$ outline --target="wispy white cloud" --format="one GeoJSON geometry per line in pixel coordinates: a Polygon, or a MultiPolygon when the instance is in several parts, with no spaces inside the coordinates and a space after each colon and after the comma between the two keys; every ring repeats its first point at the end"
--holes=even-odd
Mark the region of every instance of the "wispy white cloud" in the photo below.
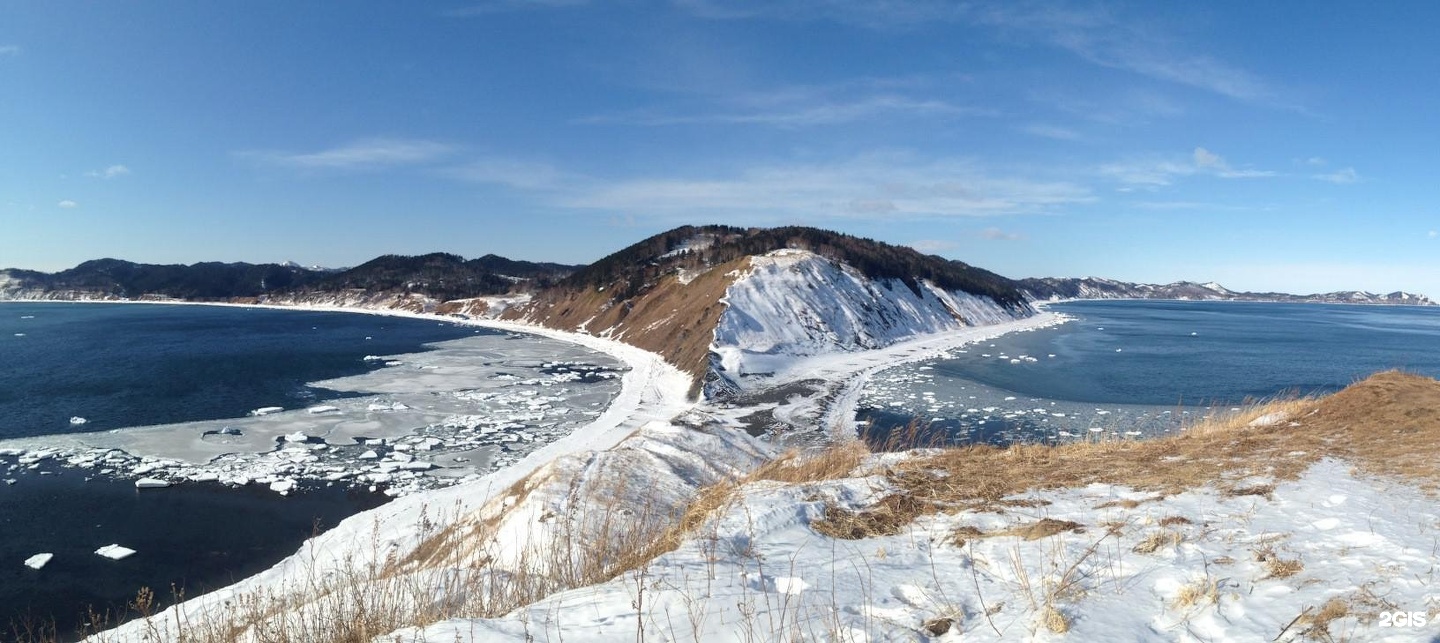
{"type": "Polygon", "coordinates": [[[1275,176],[1276,172],[1268,171],[1233,168],[1227,161],[1218,155],[1202,147],[1197,147],[1192,154],[1193,161],[1196,167],[1202,171],[1223,178],[1259,178],[1275,176]]]}
{"type": "Polygon", "coordinates": [[[1358,182],[1361,178],[1356,170],[1352,167],[1347,167],[1333,172],[1313,175],[1312,178],[1336,184],[1352,184],[1358,182]]]}
{"type": "Polygon", "coordinates": [[[842,124],[878,118],[893,118],[899,116],[922,117],[955,117],[989,115],[990,111],[953,104],[942,100],[922,99],[893,95],[880,95],[845,101],[823,102],[805,105],[800,104],[758,109],[690,114],[671,114],[638,112],[587,118],[582,122],[593,123],[626,123],[650,125],[715,124],[751,124],[784,127],[800,127],[842,124]]]}
{"type": "Polygon", "coordinates": [[[1167,38],[1163,26],[1125,18],[1104,4],[1086,7],[1025,2],[963,3],[941,0],[828,0],[822,3],[805,0],[675,0],[675,4],[702,18],[731,20],[742,19],[824,20],[883,30],[903,29],[942,23],[960,24],[993,30],[1012,40],[1039,43],[1064,50],[1091,64],[1131,72],[1158,80],[1185,85],[1246,102],[1287,107],[1270,83],[1250,72],[1203,53],[1195,53],[1167,38]]]}
{"type": "Polygon", "coordinates": [[[997,115],[993,110],[957,103],[937,95],[938,78],[918,77],[878,78],[867,77],[820,85],[797,85],[759,90],[710,94],[696,90],[688,92],[714,104],[701,107],[687,106],[640,110],[616,114],[604,114],[581,119],[581,123],[596,124],[616,123],[660,126],[699,124],[750,124],[780,127],[801,127],[843,124],[866,120],[904,118],[951,118],[997,115]]]}
{"type": "Polygon", "coordinates": [[[0,45],[0,57],[18,56],[21,52],[21,48],[16,45],[0,45]]]}
{"type": "Polygon", "coordinates": [[[440,160],[454,152],[455,146],[427,140],[382,138],[375,138],[356,141],[342,146],[313,152],[259,151],[237,152],[238,156],[271,165],[308,170],[360,170],[431,163],[440,160]]]}
{"type": "Polygon", "coordinates": [[[638,179],[596,184],[563,199],[565,206],[667,217],[690,218],[719,215],[776,217],[889,219],[931,217],[976,217],[1044,212],[1095,200],[1089,189],[1073,183],[994,175],[964,161],[919,162],[901,155],[869,156],[839,163],[815,165],[778,165],[753,167],[728,177],[638,179]]]}
{"type": "Polygon", "coordinates": [[[67,199],[61,201],[57,203],[57,207],[67,209],[72,209],[77,207],[80,205],[75,201],[67,199]]]}
{"type": "Polygon", "coordinates": [[[1229,179],[1264,178],[1278,176],[1275,171],[1235,168],[1219,155],[1203,147],[1196,147],[1188,159],[1168,158],[1121,162],[1102,165],[1099,169],[1100,174],[1125,184],[1151,188],[1170,185],[1179,177],[1201,175],[1229,179]]]}
{"type": "Polygon", "coordinates": [[[1005,231],[997,227],[989,227],[980,231],[980,236],[985,239],[989,240],[1006,241],[1017,241],[1025,239],[1024,235],[1017,233],[1005,231]]]}
{"type": "Polygon", "coordinates": [[[1430,238],[1435,238],[1440,237],[1440,231],[1435,230],[1431,230],[1426,234],[1430,238]]]}
{"type": "Polygon", "coordinates": [[[1034,136],[1056,140],[1073,142],[1082,140],[1083,136],[1078,132],[1074,130],[1062,127],[1039,123],[1022,126],[1021,131],[1034,136]]]}
{"type": "Polygon", "coordinates": [[[1322,167],[1328,164],[1326,159],[1317,156],[1313,156],[1300,161],[1304,164],[1314,167],[1322,167]]]}
{"type": "Polygon", "coordinates": [[[563,171],[549,164],[498,158],[476,160],[457,166],[440,170],[441,175],[467,182],[496,184],[518,189],[547,191],[573,188],[588,180],[584,177],[563,171]]]}
{"type": "Polygon", "coordinates": [[[85,176],[93,178],[112,179],[131,174],[131,170],[127,166],[119,164],[115,164],[100,170],[89,171],[85,173],[85,176]]]}

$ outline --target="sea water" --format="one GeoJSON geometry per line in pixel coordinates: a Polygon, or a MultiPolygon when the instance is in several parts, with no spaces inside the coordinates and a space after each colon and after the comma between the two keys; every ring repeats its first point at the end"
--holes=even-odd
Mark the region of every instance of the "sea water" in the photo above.
{"type": "Polygon", "coordinates": [[[893,427],[919,421],[947,440],[984,442],[1057,441],[1092,438],[1099,434],[1139,437],[1176,431],[1195,419],[1254,400],[1288,395],[1330,393],[1379,370],[1396,369],[1440,377],[1440,308],[1238,302],[1130,301],[1089,301],[1050,305],[1049,309],[1073,317],[1072,321],[1052,328],[1014,334],[951,351],[942,358],[888,369],[872,378],[857,408],[859,419],[873,423],[871,434],[885,437],[893,427]]]}
{"type": "MultiPolygon", "coordinates": [[[[512,460],[598,415],[619,388],[618,361],[564,342],[440,321],[345,313],[202,306],[0,302],[0,435],[8,452],[18,443],[32,458],[0,455],[0,640],[16,622],[54,622],[65,641],[87,610],[120,612],[141,587],[149,587],[163,603],[173,587],[191,596],[243,578],[293,553],[308,536],[389,498],[361,475],[336,482],[305,478],[284,498],[262,482],[239,486],[179,480],[171,488],[142,490],[99,467],[68,466],[61,455],[29,463],[47,442],[70,440],[101,444],[130,435],[149,436],[134,442],[155,448],[196,439],[235,438],[216,429],[239,426],[248,437],[276,424],[283,433],[328,427],[325,440],[299,443],[342,469],[374,463],[354,460],[367,450],[387,451],[351,434],[411,432],[438,446],[422,455],[438,464],[436,484],[470,466],[470,476],[512,460]],[[134,556],[116,562],[93,554],[96,548],[114,543],[138,550],[134,556]],[[38,552],[55,554],[42,570],[29,569],[20,563],[38,552]],[[252,410],[274,406],[285,411],[247,418],[252,410]],[[429,426],[456,417],[460,427],[429,426]],[[335,408],[317,416],[306,409],[335,408]]],[[[238,466],[265,470],[288,443],[282,438],[270,443],[274,453],[239,454],[238,466]]]]}
{"type": "Polygon", "coordinates": [[[365,356],[418,352],[427,344],[494,331],[421,320],[337,312],[315,312],[215,306],[0,302],[0,439],[243,416],[252,409],[268,406],[298,406],[336,398],[340,393],[311,387],[307,383],[383,368],[381,362],[364,360],[365,356]]]}

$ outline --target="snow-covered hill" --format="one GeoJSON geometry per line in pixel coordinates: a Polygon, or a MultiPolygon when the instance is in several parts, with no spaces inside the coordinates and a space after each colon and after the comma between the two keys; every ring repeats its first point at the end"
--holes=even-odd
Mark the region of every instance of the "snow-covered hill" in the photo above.
{"type": "Polygon", "coordinates": [[[1386,305],[1436,305],[1428,296],[1400,291],[1382,294],[1359,291],[1339,291],[1301,295],[1273,292],[1243,292],[1231,290],[1215,282],[1199,283],[1184,281],[1167,284],[1142,284],[1095,277],[1080,278],[1052,278],[1024,279],[1017,282],[1030,299],[1038,301],[1072,299],[1158,299],[1181,300],[1250,301],[1309,303],[1340,303],[1386,305]]]}
{"type": "Polygon", "coordinates": [[[947,291],[926,280],[918,280],[919,287],[913,289],[899,279],[871,279],[853,267],[808,251],[785,249],[750,258],[748,269],[728,287],[722,300],[726,306],[715,329],[711,349],[716,358],[712,364],[717,374],[738,385],[746,375],[774,373],[799,357],[835,352],[850,352],[884,347],[907,338],[1020,319],[1034,313],[1027,305],[1002,306],[991,299],[956,290],[947,291]]]}

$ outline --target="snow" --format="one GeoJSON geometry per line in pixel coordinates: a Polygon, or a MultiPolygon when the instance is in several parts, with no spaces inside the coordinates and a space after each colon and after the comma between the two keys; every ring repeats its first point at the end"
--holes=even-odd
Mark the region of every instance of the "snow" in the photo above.
{"type": "Polygon", "coordinates": [[[136,550],[116,544],[113,544],[101,547],[93,552],[97,555],[114,560],[121,560],[135,554],[136,550]]]}
{"type": "MultiPolygon", "coordinates": [[[[857,511],[891,491],[881,475],[803,484],[751,482],[674,551],[606,583],[559,592],[496,619],[455,619],[395,632],[376,640],[413,642],[691,640],[703,643],[772,640],[861,641],[945,640],[1002,641],[1220,640],[1301,641],[1305,634],[1295,619],[1338,597],[1352,601],[1354,612],[1329,624],[1337,640],[1430,641],[1440,634],[1438,627],[1381,629],[1361,616],[1385,610],[1429,611],[1440,502],[1402,483],[1359,477],[1343,463],[1325,460],[1296,481],[1278,483],[1270,497],[1228,495],[1206,486],[1165,497],[1107,484],[1026,494],[1027,503],[998,513],[966,511],[922,517],[895,535],[836,541],[812,528],[830,505],[857,511]],[[1045,518],[1076,521],[1085,529],[1031,541],[995,533],[1045,518]],[[1271,578],[1258,556],[1268,551],[1304,566],[1292,577],[1271,578]],[[1141,554],[1136,545],[1167,530],[1179,534],[1174,544],[1141,554]],[[1216,597],[1181,606],[1181,595],[1212,586],[1216,597]],[[1044,626],[1050,608],[1070,632],[1056,635],[1044,626]],[[954,541],[959,527],[974,527],[992,536],[954,541]],[[1129,510],[1114,500],[1143,501],[1129,510]]],[[[616,398],[598,417],[508,466],[454,487],[416,493],[347,520],[265,572],[106,634],[105,641],[175,640],[173,626],[260,589],[293,588],[385,560],[402,560],[422,542],[421,523],[494,524],[496,536],[483,552],[501,575],[534,549],[584,542],[585,519],[598,508],[576,503],[581,490],[618,477],[627,491],[620,507],[651,501],[663,510],[682,507],[698,487],[745,472],[769,454],[767,447],[726,426],[755,407],[736,409],[685,399],[690,379],[648,352],[602,338],[489,321],[494,326],[572,341],[615,355],[631,367],[616,398]],[[528,476],[527,494],[506,494],[528,476]]],[[[742,278],[727,301],[737,314],[716,341],[736,349],[728,356],[754,387],[815,379],[826,383],[823,392],[766,405],[777,417],[799,418],[816,427],[847,427],[859,389],[870,373],[996,336],[1066,321],[1050,313],[969,328],[938,314],[963,308],[927,288],[917,297],[901,284],[890,293],[934,322],[883,325],[853,341],[836,331],[861,322],[852,298],[833,306],[804,294],[813,279],[852,279],[844,269],[797,251],[774,255],[765,279],[742,278]],[[791,305],[764,307],[763,296],[777,296],[791,305]]],[[[377,479],[397,474],[428,446],[412,439],[408,453],[371,434],[365,445],[377,479]]],[[[873,456],[860,472],[882,470],[910,454],[873,456]]],[[[455,413],[445,422],[484,429],[476,417],[455,413]]],[[[851,280],[854,294],[885,287],[851,280]]],[[[430,569],[440,577],[463,570],[430,569]]]]}
{"type": "Polygon", "coordinates": [[[888,491],[881,478],[857,478],[798,486],[754,483],[702,533],[645,568],[600,585],[559,593],[501,618],[450,620],[384,637],[386,641],[417,642],[682,640],[709,643],[762,640],[870,641],[1277,641],[1330,640],[1429,641],[1440,634],[1440,624],[1389,629],[1378,626],[1381,612],[1434,610],[1433,548],[1439,502],[1401,483],[1357,477],[1344,462],[1324,461],[1296,481],[1278,484],[1272,498],[1225,495],[1208,486],[1164,498],[1122,487],[1099,485],[1027,494],[1037,507],[922,517],[896,535],[837,541],[812,529],[827,504],[862,509],[888,491]],[[1030,541],[996,533],[1045,518],[1076,521],[1084,529],[1030,541]],[[1310,632],[1296,617],[1316,612],[1331,599],[1349,600],[1351,614],[1329,622],[1328,633],[1310,632]],[[1299,561],[1303,568],[1291,577],[1275,577],[1260,557],[1299,561]],[[941,619],[951,619],[949,633],[930,640],[923,628],[941,619]],[[1045,627],[1049,608],[1064,620],[1068,633],[1058,635],[1045,627]],[[1179,534],[1148,553],[1140,545],[1154,534],[1179,534]],[[971,527],[992,535],[953,540],[958,527],[971,527]],[[1106,501],[1149,499],[1130,509],[1106,501]]]}
{"type": "Polygon", "coordinates": [[[53,557],[53,553],[38,553],[26,559],[22,563],[27,567],[36,570],[43,569],[53,557]]]}
{"type": "Polygon", "coordinates": [[[312,387],[356,394],[324,403],[325,413],[282,409],[219,421],[201,421],[100,432],[43,436],[6,441],[3,446],[50,455],[64,466],[101,468],[127,477],[150,477],[176,481],[212,480],[231,486],[266,485],[278,478],[370,485],[360,477],[375,472],[375,458],[365,458],[359,439],[381,441],[362,445],[376,451],[413,450],[431,463],[392,471],[387,489],[401,495],[459,483],[508,465],[593,420],[620,389],[625,364],[605,354],[578,345],[506,332],[437,343],[426,353],[392,356],[401,364],[352,377],[310,383],[312,387]]]}
{"type": "MultiPolygon", "coordinates": [[[[513,464],[460,484],[401,497],[376,509],[356,515],[308,542],[303,549],[263,572],[228,587],[214,591],[163,611],[151,624],[163,628],[173,627],[177,613],[201,614],[258,588],[296,587],[320,577],[383,561],[389,555],[413,550],[424,536],[416,526],[442,513],[453,519],[474,514],[481,508],[504,499],[501,494],[517,482],[545,467],[563,481],[568,470],[588,471],[594,464],[618,458],[641,464],[619,468],[647,475],[646,481],[635,482],[637,493],[661,493],[679,499],[701,482],[715,480],[721,470],[732,474],[742,468],[737,457],[750,467],[760,460],[757,452],[733,441],[672,428],[668,421],[693,407],[687,396],[690,378],[652,353],[615,341],[516,323],[487,320],[476,324],[508,331],[528,333],[569,341],[614,357],[630,367],[623,377],[621,391],[601,414],[557,440],[539,446],[513,464]],[[626,440],[676,452],[677,459],[652,458],[645,449],[631,449],[631,455],[603,455],[626,440]],[[674,444],[706,440],[717,443],[700,452],[709,457],[683,456],[674,444]],[[673,463],[669,476],[648,476],[666,461],[673,463]],[[647,479],[664,477],[668,483],[647,479]]],[[[144,621],[135,621],[105,634],[105,641],[150,640],[144,621]]],[[[557,490],[552,495],[530,494],[534,503],[548,502],[566,493],[557,490]]],[[[518,523],[511,529],[515,534],[523,531],[518,523]]],[[[392,475],[375,473],[376,478],[392,475]]]]}
{"type": "Polygon", "coordinates": [[[988,299],[957,291],[949,293],[925,281],[919,295],[898,279],[872,280],[850,267],[803,250],[789,249],[751,258],[749,270],[733,282],[722,299],[726,305],[715,331],[712,349],[718,356],[723,374],[736,384],[743,384],[744,376],[773,374],[799,357],[879,348],[913,337],[1011,321],[1029,315],[1030,310],[1010,311],[988,299]]]}
{"type": "Polygon", "coordinates": [[[136,480],[134,484],[137,489],[152,489],[165,488],[171,486],[171,483],[167,481],[159,479],[145,477],[136,480]]]}

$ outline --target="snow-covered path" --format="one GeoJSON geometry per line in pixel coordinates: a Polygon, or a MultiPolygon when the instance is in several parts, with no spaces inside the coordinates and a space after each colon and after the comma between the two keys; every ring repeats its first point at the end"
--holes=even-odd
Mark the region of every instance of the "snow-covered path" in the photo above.
{"type": "Polygon", "coordinates": [[[779,386],[788,383],[808,380],[823,382],[822,390],[817,394],[794,398],[775,409],[776,418],[793,426],[818,425],[837,437],[854,436],[854,410],[863,387],[873,373],[905,363],[935,358],[950,350],[1010,333],[1035,330],[1067,322],[1068,318],[1058,313],[1042,312],[1032,317],[990,325],[968,327],[960,330],[921,336],[882,348],[857,352],[841,352],[799,357],[787,368],[766,379],[761,386],[779,386]]]}

